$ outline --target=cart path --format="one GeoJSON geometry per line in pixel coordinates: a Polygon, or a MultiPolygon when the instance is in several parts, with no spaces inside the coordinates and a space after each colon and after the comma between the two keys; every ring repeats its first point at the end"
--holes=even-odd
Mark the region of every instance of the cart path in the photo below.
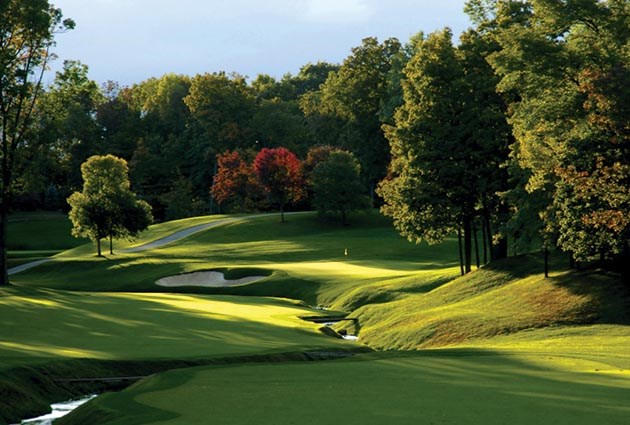
{"type": "MultiPolygon", "coordinates": [[[[190,227],[173,233],[167,236],[139,246],[120,250],[121,253],[133,253],[145,251],[162,247],[173,242],[178,241],[196,233],[215,227],[256,218],[272,216],[278,213],[263,214],[222,219],[190,227]]],[[[13,275],[30,269],[49,262],[54,261],[54,258],[47,258],[23,264],[9,269],[7,274],[13,275]]],[[[285,215],[301,214],[299,213],[285,213],[285,215]]]]}

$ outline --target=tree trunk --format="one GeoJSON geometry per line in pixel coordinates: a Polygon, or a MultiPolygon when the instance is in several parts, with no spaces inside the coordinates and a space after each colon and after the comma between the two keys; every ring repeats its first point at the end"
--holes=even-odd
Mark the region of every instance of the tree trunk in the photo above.
{"type": "Polygon", "coordinates": [[[481,223],[482,240],[483,254],[483,261],[484,265],[487,264],[487,245],[486,240],[487,242],[486,234],[485,223],[483,219],[482,218],[481,223]]]}
{"type": "Polygon", "coordinates": [[[341,211],[342,217],[342,226],[346,226],[347,224],[347,215],[345,210],[343,210],[341,211]]]}
{"type": "Polygon", "coordinates": [[[489,254],[489,258],[490,262],[494,260],[495,259],[493,247],[493,236],[491,228],[490,221],[489,213],[488,211],[484,209],[483,215],[483,219],[485,224],[487,241],[489,254]]]}
{"type": "Polygon", "coordinates": [[[99,238],[97,238],[97,255],[98,257],[102,257],[101,246],[101,239],[99,238]]]}
{"type": "Polygon", "coordinates": [[[9,285],[8,268],[7,245],[8,210],[6,207],[5,199],[5,195],[3,192],[2,197],[2,201],[0,216],[0,269],[0,286],[4,286],[9,285]]]}
{"type": "Polygon", "coordinates": [[[471,218],[468,216],[464,216],[463,220],[464,234],[464,257],[465,265],[464,263],[465,274],[470,273],[472,269],[471,265],[472,261],[472,235],[471,218]]]}
{"type": "Polygon", "coordinates": [[[8,157],[9,153],[8,144],[8,138],[6,132],[6,118],[3,123],[2,142],[2,184],[0,196],[0,246],[0,286],[4,286],[9,285],[8,268],[7,243],[8,220],[9,204],[9,188],[11,173],[9,161],[8,157]]]}
{"type": "Polygon", "coordinates": [[[283,223],[285,222],[284,213],[284,204],[281,204],[280,206],[281,218],[281,222],[283,223]]]}
{"type": "Polygon", "coordinates": [[[477,227],[475,221],[473,221],[473,225],[472,229],[473,233],[474,241],[475,252],[476,264],[477,269],[481,268],[480,267],[480,260],[479,249],[477,231],[477,227]]]}
{"type": "Polygon", "coordinates": [[[465,274],[464,271],[463,254],[462,249],[462,236],[461,227],[458,226],[458,242],[459,252],[460,268],[460,272],[462,276],[465,274]]]}
{"type": "Polygon", "coordinates": [[[110,255],[113,255],[113,238],[111,233],[110,232],[109,239],[109,247],[110,255]]]}
{"type": "Polygon", "coordinates": [[[549,277],[549,250],[546,244],[545,243],[544,250],[544,277],[547,278],[549,277]]]}

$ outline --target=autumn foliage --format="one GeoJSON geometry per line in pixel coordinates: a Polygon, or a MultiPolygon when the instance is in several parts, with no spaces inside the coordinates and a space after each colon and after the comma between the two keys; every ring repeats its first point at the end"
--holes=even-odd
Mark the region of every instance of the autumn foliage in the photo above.
{"type": "Polygon", "coordinates": [[[256,179],[252,166],[245,161],[237,151],[227,151],[217,156],[217,161],[218,167],[211,190],[211,194],[220,205],[230,204],[236,210],[246,210],[251,209],[256,198],[260,197],[261,189],[256,179]]]}
{"type": "Polygon", "coordinates": [[[256,175],[270,203],[279,207],[281,213],[282,221],[284,221],[284,207],[289,203],[298,201],[304,197],[304,187],[301,169],[301,164],[298,158],[292,152],[285,148],[276,148],[272,149],[264,148],[259,152],[254,161],[253,166],[256,175]]]}

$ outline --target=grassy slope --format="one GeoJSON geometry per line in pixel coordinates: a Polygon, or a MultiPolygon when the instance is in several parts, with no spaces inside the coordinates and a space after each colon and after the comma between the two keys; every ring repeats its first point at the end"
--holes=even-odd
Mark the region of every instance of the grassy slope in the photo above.
{"type": "MultiPolygon", "coordinates": [[[[175,289],[179,292],[186,292],[288,297],[343,310],[351,310],[368,302],[381,302],[401,297],[410,292],[426,291],[449,280],[457,274],[453,256],[455,252],[454,240],[435,247],[411,245],[395,233],[388,221],[378,215],[360,216],[355,219],[352,226],[342,228],[337,225],[318,222],[313,214],[290,215],[288,223],[280,224],[276,215],[222,226],[209,231],[200,233],[163,248],[143,253],[118,254],[104,258],[95,258],[89,245],[63,253],[56,257],[57,261],[15,276],[12,280],[18,285],[34,285],[60,289],[108,291],[166,291],[153,283],[159,278],[179,273],[208,269],[226,269],[238,274],[238,269],[262,269],[273,276],[262,282],[238,288],[200,289],[175,289]],[[347,247],[349,255],[344,256],[347,247]]],[[[154,233],[170,231],[170,223],[152,227],[154,233]]]]}
{"type": "Polygon", "coordinates": [[[476,340],[484,340],[500,335],[513,334],[520,331],[543,328],[553,326],[630,323],[630,310],[628,292],[615,276],[595,272],[577,273],[565,270],[556,271],[550,279],[545,279],[540,273],[530,274],[540,269],[534,257],[522,257],[504,261],[452,281],[426,294],[411,295],[401,300],[386,304],[365,306],[355,311],[352,316],[357,318],[361,331],[361,341],[376,348],[391,349],[411,349],[468,344],[476,340]]]}

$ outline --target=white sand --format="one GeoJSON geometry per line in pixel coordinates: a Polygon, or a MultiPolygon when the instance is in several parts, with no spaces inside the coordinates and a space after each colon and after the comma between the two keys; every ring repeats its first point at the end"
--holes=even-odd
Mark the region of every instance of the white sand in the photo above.
{"type": "Polygon", "coordinates": [[[200,272],[196,272],[188,273],[162,278],[156,281],[157,285],[168,287],[191,286],[216,287],[227,287],[243,285],[264,279],[267,276],[250,276],[234,280],[225,279],[224,274],[220,272],[212,271],[202,271],[200,272]]]}

